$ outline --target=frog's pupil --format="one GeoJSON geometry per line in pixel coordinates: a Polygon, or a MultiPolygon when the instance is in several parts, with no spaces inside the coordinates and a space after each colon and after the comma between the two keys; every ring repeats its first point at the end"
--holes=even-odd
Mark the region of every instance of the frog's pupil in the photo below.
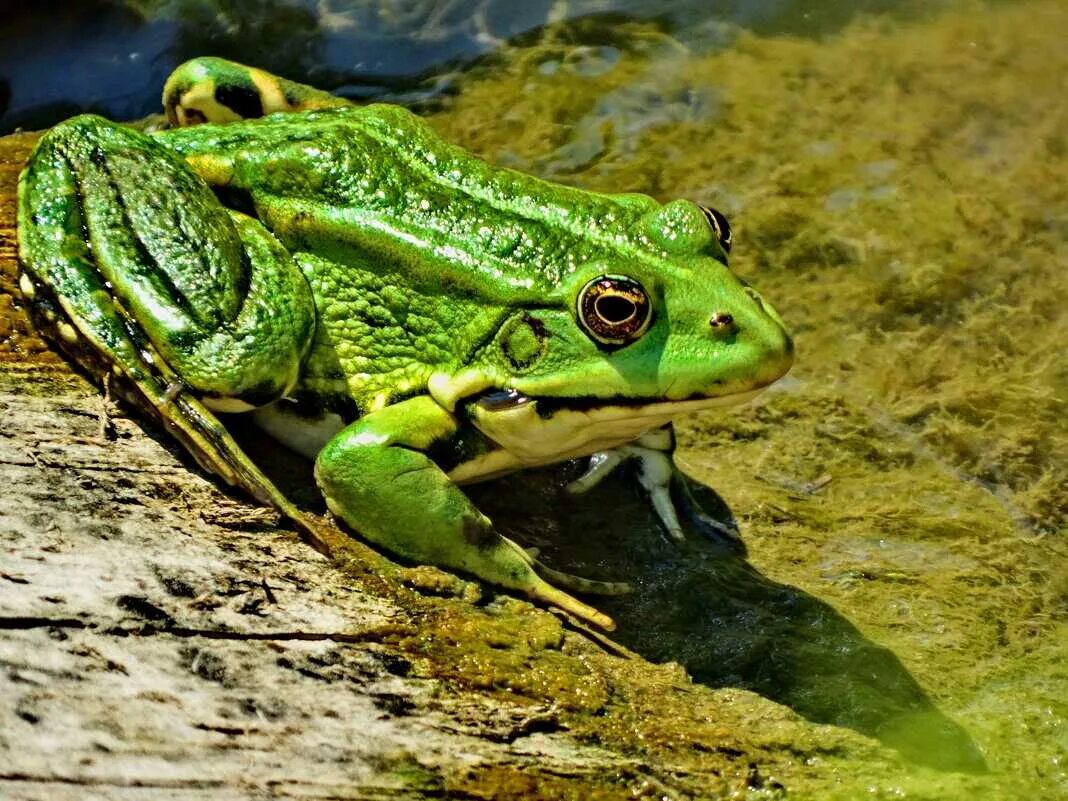
{"type": "Polygon", "coordinates": [[[607,322],[614,324],[624,323],[636,314],[636,308],[633,302],[617,295],[607,295],[596,299],[596,310],[598,315],[607,322]]]}

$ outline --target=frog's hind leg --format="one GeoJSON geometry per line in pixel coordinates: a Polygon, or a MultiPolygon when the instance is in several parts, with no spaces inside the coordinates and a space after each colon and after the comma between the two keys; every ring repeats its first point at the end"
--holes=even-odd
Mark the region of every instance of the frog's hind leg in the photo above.
{"type": "Polygon", "coordinates": [[[184,63],[173,72],[165,84],[162,101],[171,127],[182,127],[206,122],[223,123],[259,117],[278,112],[294,112],[352,105],[349,101],[313,87],[288,80],[256,68],[215,57],[199,57],[184,63]]]}
{"type": "Polygon", "coordinates": [[[254,220],[230,213],[183,164],[149,137],[95,117],[83,116],[60,125],[41,139],[19,181],[19,226],[20,286],[43,330],[98,377],[110,374],[127,383],[133,400],[156,416],[209,469],[294,518],[301,515],[247,458],[200,398],[251,405],[277,397],[294,380],[313,333],[314,312],[307,282],[279,244],[254,220]]]}

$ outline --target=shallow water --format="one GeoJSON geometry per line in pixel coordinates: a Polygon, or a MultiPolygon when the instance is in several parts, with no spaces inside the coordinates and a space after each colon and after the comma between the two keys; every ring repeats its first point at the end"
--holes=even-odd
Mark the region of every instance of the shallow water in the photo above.
{"type": "Polygon", "coordinates": [[[816,4],[787,0],[580,0],[474,0],[470,2],[427,0],[207,0],[57,0],[44,12],[32,4],[18,4],[0,19],[0,133],[44,128],[78,112],[93,111],[114,119],[133,120],[158,111],[160,90],[168,74],[185,59],[208,54],[232,58],[349,96],[415,103],[453,90],[459,71],[513,43],[531,44],[542,37],[546,23],[555,23],[559,34],[613,48],[614,28],[622,19],[653,19],[677,41],[695,49],[716,48],[740,29],[814,36],[838,29],[860,12],[898,10],[908,5],[897,0],[832,1],[816,4]]]}
{"type": "MultiPolygon", "coordinates": [[[[625,643],[650,657],[678,661],[701,683],[752,688],[814,722],[847,726],[895,747],[916,769],[877,777],[858,764],[858,784],[912,797],[1068,797],[1065,769],[1066,728],[1065,526],[1068,495],[1064,423],[1068,220],[1064,85],[1068,8],[1054,2],[999,5],[958,4],[919,18],[861,17],[819,38],[740,33],[721,49],[693,53],[637,24],[621,59],[591,78],[573,50],[528,52],[498,70],[475,75],[437,123],[445,133],[497,160],[588,187],[694,198],[726,210],[738,228],[732,265],[775,303],[797,336],[798,367],[760,403],[735,414],[699,416],[682,425],[683,463],[693,476],[716,490],[736,517],[748,545],[748,563],[677,557],[627,539],[634,561],[622,574],[646,576],[640,594],[616,607],[625,643]],[[993,784],[933,784],[918,765],[959,776],[977,770],[993,784]],[[501,121],[477,110],[506,107],[501,121]]],[[[817,782],[806,791],[823,798],[831,791],[817,782]]]]}
{"type": "MultiPolygon", "coordinates": [[[[411,4],[350,4],[260,3],[254,21],[232,10],[211,18],[217,29],[189,16],[193,3],[131,3],[111,30],[137,32],[143,69],[89,72],[64,85],[53,76],[27,95],[25,74],[55,60],[54,50],[0,71],[13,89],[4,122],[10,126],[91,106],[128,119],[149,112],[167,70],[180,58],[211,51],[360,94],[415,101],[444,135],[493,161],[588,188],[697,199],[728,212],[736,231],[732,266],[774,303],[797,338],[797,368],[757,404],[729,413],[699,415],[680,424],[681,463],[693,478],[713,489],[705,503],[736,522],[748,547],[744,556],[700,542],[682,553],[666,546],[642,505],[613,483],[587,502],[558,502],[555,476],[518,477],[475,491],[489,513],[571,572],[639,581],[636,595],[602,604],[620,623],[620,642],[653,660],[680,663],[700,685],[751,690],[796,712],[815,741],[834,743],[834,726],[860,733],[900,754],[896,767],[832,744],[791,797],[1068,798],[1068,629],[1066,625],[1068,476],[1065,427],[1068,263],[1068,48],[1068,7],[1054,0],[912,4],[693,3],[589,2],[517,4],[442,4],[433,25],[411,4]]],[[[55,48],[90,48],[60,25],[55,48]]],[[[692,722],[665,714],[664,737],[692,722]]]]}

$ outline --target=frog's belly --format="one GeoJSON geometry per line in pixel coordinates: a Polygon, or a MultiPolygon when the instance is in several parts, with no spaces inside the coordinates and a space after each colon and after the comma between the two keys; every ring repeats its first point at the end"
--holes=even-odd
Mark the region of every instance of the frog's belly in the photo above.
{"type": "Polygon", "coordinates": [[[306,417],[286,408],[287,404],[281,402],[258,408],[251,413],[252,419],[259,428],[292,450],[314,461],[327,442],[345,427],[345,423],[340,415],[329,413],[317,418],[306,417]]]}
{"type": "MultiPolygon", "coordinates": [[[[647,421],[621,426],[617,423],[607,427],[587,424],[582,435],[577,435],[573,425],[567,427],[566,438],[557,439],[547,452],[531,453],[529,449],[517,448],[515,452],[499,447],[453,468],[447,475],[459,484],[488,480],[521,469],[545,465],[583,456],[630,441],[656,425],[662,425],[667,419],[651,424],[647,421]]],[[[294,451],[313,461],[329,441],[346,426],[340,415],[327,414],[320,418],[309,418],[287,409],[285,404],[272,404],[255,410],[250,414],[256,425],[274,439],[294,451]]],[[[547,442],[542,431],[531,436],[540,436],[543,448],[547,442]]]]}
{"type": "MultiPolygon", "coordinates": [[[[609,449],[632,441],[646,432],[662,426],[681,415],[708,408],[743,403],[755,397],[762,389],[730,396],[690,401],[653,403],[643,406],[609,406],[583,410],[560,409],[547,419],[538,416],[534,405],[519,409],[517,414],[504,414],[477,421],[476,425],[497,447],[475,458],[455,466],[448,474],[453,481],[462,484],[488,480],[517,470],[547,465],[609,449]]],[[[258,427],[294,451],[314,460],[328,441],[346,426],[340,415],[329,413],[319,418],[308,418],[288,409],[285,403],[275,403],[255,410],[251,414],[258,427]]]]}

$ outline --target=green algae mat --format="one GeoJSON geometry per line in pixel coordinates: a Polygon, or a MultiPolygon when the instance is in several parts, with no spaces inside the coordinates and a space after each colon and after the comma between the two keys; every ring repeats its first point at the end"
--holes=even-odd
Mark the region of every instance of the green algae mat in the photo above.
{"type": "MultiPolygon", "coordinates": [[[[495,601],[490,615],[457,601],[426,600],[419,628],[397,634],[394,644],[434,665],[437,676],[467,689],[553,703],[562,726],[581,742],[615,750],[650,767],[660,783],[589,788],[573,798],[1046,799],[1068,797],[1068,426],[1068,313],[1068,5],[1052,2],[950,3],[911,18],[862,17],[819,39],[725,31],[715,47],[684,46],[654,23],[619,23],[610,45],[573,42],[573,28],[547,29],[537,44],[505,49],[470,72],[429,117],[444,136],[493,161],[587,188],[689,198],[723,209],[736,229],[732,267],[769,297],[796,336],[798,360],[790,375],[750,407],[682,420],[680,463],[701,486],[706,507],[742,532],[745,557],[696,541],[683,550],[669,545],[625,481],[608,482],[583,499],[561,500],[559,470],[514,477],[472,490],[482,508],[554,565],[578,574],[637,582],[635,594],[599,604],[620,623],[608,653],[576,643],[555,618],[519,602],[495,601]]],[[[19,360],[35,349],[7,295],[0,295],[0,356],[19,360]]],[[[527,798],[546,791],[511,775],[489,775],[463,789],[471,798],[527,798]]]]}
{"type": "MultiPolygon", "coordinates": [[[[697,416],[680,425],[684,468],[715,491],[737,519],[749,547],[748,562],[673,553],[653,541],[607,534],[629,554],[613,558],[646,577],[638,596],[607,607],[622,623],[619,638],[651,659],[679,662],[699,684],[753,689],[815,723],[850,727],[896,748],[906,759],[896,780],[867,775],[862,762],[830,779],[816,763],[810,788],[791,788],[791,797],[858,797],[870,777],[871,797],[1067,798],[1068,628],[1065,624],[1068,581],[1068,408],[1068,159],[1068,7],[1055,1],[1005,4],[960,3],[915,21],[861,19],[822,40],[744,35],[706,55],[678,48],[648,27],[633,26],[618,62],[551,41],[495,63],[470,79],[435,124],[441,132],[491,159],[589,188],[691,198],[724,209],[738,231],[731,265],[775,303],[796,335],[798,359],[791,376],[755,405],[734,413],[697,416]],[[957,786],[943,771],[971,771],[957,786]]],[[[557,546],[572,563],[604,557],[580,538],[597,525],[578,511],[557,546]]],[[[678,718],[656,724],[663,737],[694,735],[692,724],[678,718]]]]}

